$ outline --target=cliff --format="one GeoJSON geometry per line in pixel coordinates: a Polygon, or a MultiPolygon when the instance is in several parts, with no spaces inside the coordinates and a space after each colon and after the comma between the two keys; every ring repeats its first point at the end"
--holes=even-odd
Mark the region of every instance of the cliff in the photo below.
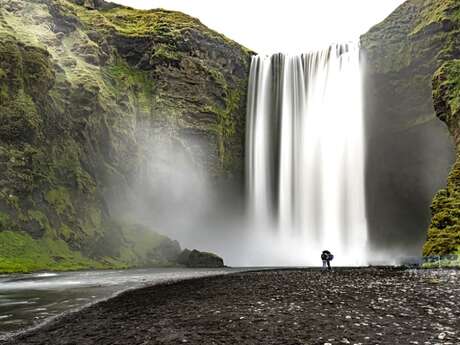
{"type": "Polygon", "coordinates": [[[367,142],[366,189],[371,242],[375,249],[402,249],[409,255],[418,255],[426,237],[426,230],[430,222],[429,206],[433,196],[445,183],[447,174],[455,156],[448,130],[436,116],[432,98],[432,77],[443,63],[456,58],[459,54],[458,15],[458,2],[453,0],[409,0],[402,5],[384,21],[374,27],[361,38],[366,64],[365,90],[367,142]]]}
{"type": "MultiPolygon", "coordinates": [[[[457,123],[445,120],[455,118],[448,105],[445,100],[455,98],[454,81],[445,88],[444,78],[455,81],[455,73],[449,68],[460,55],[460,4],[454,0],[408,0],[384,21],[373,28],[361,39],[366,61],[366,98],[368,142],[367,177],[368,216],[370,222],[371,240],[376,248],[404,248],[408,254],[419,254],[421,246],[426,239],[426,230],[429,226],[431,217],[429,207],[432,197],[444,184],[455,155],[448,131],[455,137],[457,123]],[[448,124],[446,128],[439,119],[448,124]],[[434,74],[434,94],[432,80],[434,74]]],[[[440,220],[459,199],[445,198],[455,183],[456,162],[449,178],[449,187],[436,195],[432,205],[432,219],[428,239],[425,245],[424,255],[453,252],[458,242],[458,219],[453,217],[449,220],[452,231],[439,231],[444,220],[440,220]],[[442,244],[433,245],[433,239],[443,237],[442,244]]]]}
{"type": "Polygon", "coordinates": [[[172,255],[177,255],[178,244],[150,229],[136,225],[129,212],[113,206],[126,204],[139,193],[138,185],[149,191],[148,181],[142,181],[147,163],[164,158],[150,148],[164,145],[171,147],[193,165],[207,172],[216,184],[229,182],[240,186],[243,169],[245,101],[250,54],[246,49],[201,24],[198,20],[181,13],[163,10],[140,11],[96,0],[0,0],[0,271],[24,271],[40,269],[71,269],[89,267],[124,267],[173,263],[172,255]]]}
{"type": "Polygon", "coordinates": [[[428,233],[428,239],[424,246],[423,251],[423,255],[435,255],[460,254],[460,129],[460,60],[452,60],[443,64],[436,73],[433,79],[433,95],[436,112],[440,120],[445,121],[454,140],[457,153],[455,162],[448,177],[447,187],[440,190],[435,196],[431,208],[432,214],[432,218],[428,233]]]}

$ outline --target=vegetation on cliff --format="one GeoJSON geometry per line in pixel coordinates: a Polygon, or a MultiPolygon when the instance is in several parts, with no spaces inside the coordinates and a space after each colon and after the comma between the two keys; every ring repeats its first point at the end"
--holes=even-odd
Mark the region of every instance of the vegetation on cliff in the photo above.
{"type": "MultiPolygon", "coordinates": [[[[371,241],[388,249],[401,246],[413,255],[419,254],[420,246],[426,241],[426,230],[430,223],[429,206],[434,195],[445,183],[446,177],[455,157],[447,129],[436,117],[432,95],[432,78],[436,71],[446,62],[456,59],[460,56],[459,43],[460,4],[455,0],[408,0],[385,20],[371,29],[361,40],[367,64],[366,90],[367,128],[368,136],[367,191],[371,241]]],[[[436,253],[425,249],[425,254],[436,253]]]]}
{"type": "Polygon", "coordinates": [[[425,20],[428,24],[424,27],[449,32],[449,39],[446,46],[440,51],[440,59],[444,62],[433,76],[433,98],[435,111],[439,119],[445,122],[452,137],[457,151],[456,160],[448,177],[447,187],[436,194],[431,207],[432,219],[428,233],[428,237],[423,250],[424,255],[460,254],[460,59],[460,11],[460,4],[456,1],[445,1],[438,2],[437,8],[425,20]]]}
{"type": "Polygon", "coordinates": [[[453,138],[457,149],[457,159],[449,175],[448,180],[447,187],[439,191],[435,196],[431,207],[432,215],[432,219],[430,227],[428,231],[428,238],[423,250],[424,255],[435,255],[460,254],[460,60],[451,60],[442,65],[433,78],[433,95],[436,112],[440,120],[446,123],[453,138]]]}
{"type": "Polygon", "coordinates": [[[110,207],[110,200],[133,196],[133,180],[146,162],[145,140],[174,141],[196,164],[205,168],[211,176],[237,179],[242,175],[243,139],[246,80],[250,54],[247,50],[204,26],[198,20],[180,13],[162,10],[140,11],[99,1],[59,0],[0,0],[0,245],[0,271],[25,271],[48,268],[63,269],[90,267],[119,267],[167,264],[173,263],[170,252],[177,252],[175,243],[155,233],[133,225],[127,214],[116,214],[110,207]],[[187,144],[194,141],[205,143],[192,150],[187,144]]]}

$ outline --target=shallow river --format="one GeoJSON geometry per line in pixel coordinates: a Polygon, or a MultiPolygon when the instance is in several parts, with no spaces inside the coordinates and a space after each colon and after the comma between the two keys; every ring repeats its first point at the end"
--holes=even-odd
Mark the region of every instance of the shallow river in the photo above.
{"type": "Polygon", "coordinates": [[[97,301],[102,300],[128,289],[170,281],[228,273],[239,271],[238,269],[196,269],[174,268],[156,268],[154,269],[114,270],[27,274],[15,275],[0,275],[0,338],[10,333],[34,326],[62,313],[77,309],[97,301]]]}

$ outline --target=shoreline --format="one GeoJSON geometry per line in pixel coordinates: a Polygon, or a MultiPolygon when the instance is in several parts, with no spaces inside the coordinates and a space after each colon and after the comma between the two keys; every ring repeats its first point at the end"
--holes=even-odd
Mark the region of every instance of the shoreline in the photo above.
{"type": "MultiPolygon", "coordinates": [[[[224,273],[220,270],[219,273],[195,277],[171,278],[166,281],[152,282],[126,288],[115,292],[108,296],[91,301],[83,305],[49,317],[41,321],[34,325],[28,327],[24,327],[15,331],[0,333],[0,344],[7,342],[12,341],[16,338],[41,329],[42,328],[53,323],[58,322],[63,318],[76,313],[83,312],[84,310],[100,303],[107,302],[120,296],[128,292],[140,289],[149,288],[162,285],[168,285],[185,281],[210,277],[223,276],[240,272],[232,272],[224,273]]],[[[36,274],[46,273],[81,272],[101,271],[98,268],[93,270],[63,271],[42,271],[23,273],[12,273],[3,275],[5,276],[36,274]]],[[[171,268],[169,267],[154,267],[157,268],[171,268]]],[[[129,268],[125,270],[136,269],[136,268],[129,268]]],[[[175,268],[184,268],[182,267],[172,267],[175,268]]],[[[140,269],[149,269],[147,268],[138,268],[140,269]]],[[[102,271],[107,271],[110,269],[104,270],[102,271]]],[[[125,269],[119,269],[122,271],[125,269]]]]}
{"type": "Polygon", "coordinates": [[[317,269],[278,268],[267,270],[255,270],[176,280],[125,290],[111,297],[74,311],[59,315],[46,323],[0,341],[1,344],[55,344],[54,339],[60,338],[59,344],[75,343],[100,344],[110,344],[116,341],[125,344],[141,344],[139,338],[153,344],[173,344],[185,342],[193,344],[199,344],[213,341],[220,344],[231,344],[237,342],[245,344],[277,344],[283,339],[307,339],[306,343],[291,341],[286,343],[322,345],[332,339],[331,344],[340,344],[339,335],[348,341],[365,344],[381,343],[388,344],[385,339],[401,339],[402,343],[413,341],[433,341],[442,333],[432,326],[436,324],[445,324],[446,340],[460,340],[460,306],[453,307],[454,318],[439,318],[434,314],[427,317],[418,306],[419,302],[438,305],[438,313],[443,314],[442,304],[450,303],[449,298],[444,297],[447,288],[457,301],[460,296],[460,274],[455,270],[409,270],[389,268],[341,268],[331,273],[322,273],[317,269]],[[388,305],[404,309],[409,316],[399,316],[397,312],[378,311],[388,305]],[[415,293],[407,304],[402,306],[398,304],[400,298],[408,298],[405,293],[398,295],[401,289],[415,293]],[[376,309],[371,309],[379,295],[386,303],[376,309]],[[379,332],[379,317],[383,319],[381,327],[391,330],[389,334],[379,332]],[[320,289],[322,283],[330,284],[331,295],[320,289]],[[418,326],[423,325],[418,332],[411,331],[411,322],[418,326]],[[317,315],[332,312],[328,321],[317,315]],[[357,332],[339,326],[348,325],[359,328],[357,332]],[[351,319],[364,324],[356,327],[350,324],[351,319]],[[268,333],[264,335],[257,331],[258,325],[268,333]],[[408,323],[407,327],[390,326],[394,323],[399,324],[408,323]],[[419,331],[433,327],[431,332],[419,331]],[[436,322],[432,324],[428,317],[433,317],[436,322]],[[340,307],[345,303],[349,304],[349,308],[340,307]],[[374,322],[376,327],[367,329],[374,322]],[[433,298],[432,291],[438,297],[433,298]]]}
{"type": "MultiPolygon", "coordinates": [[[[305,270],[309,270],[316,271],[321,270],[321,267],[288,267],[290,266],[282,267],[256,267],[246,270],[242,267],[229,267],[225,266],[224,269],[241,269],[241,271],[230,272],[226,273],[218,273],[214,275],[196,277],[171,279],[167,281],[163,281],[151,284],[147,283],[143,286],[135,286],[120,290],[106,297],[95,300],[78,307],[50,317],[31,326],[22,328],[16,331],[0,333],[0,345],[4,342],[11,341],[20,336],[39,330],[44,327],[55,322],[59,322],[60,319],[72,314],[78,313],[84,311],[84,310],[100,303],[109,301],[116,298],[125,293],[130,291],[153,287],[163,286],[167,286],[171,284],[194,280],[204,279],[210,277],[226,276],[227,275],[243,273],[254,273],[266,271],[282,271],[305,270]]],[[[47,273],[55,274],[66,272],[76,273],[77,272],[84,272],[101,271],[98,269],[89,269],[91,270],[49,271],[40,271],[21,273],[20,272],[3,274],[3,276],[28,275],[47,273]]],[[[347,269],[347,267],[338,267],[334,269],[347,269]]],[[[115,270],[113,269],[103,269],[102,271],[115,270]]],[[[171,268],[169,267],[154,267],[157,268],[171,268]]],[[[136,268],[128,268],[125,270],[136,269],[136,268]]],[[[126,269],[114,269],[122,271],[126,269]]],[[[149,269],[147,268],[138,268],[140,269],[149,269]]]]}

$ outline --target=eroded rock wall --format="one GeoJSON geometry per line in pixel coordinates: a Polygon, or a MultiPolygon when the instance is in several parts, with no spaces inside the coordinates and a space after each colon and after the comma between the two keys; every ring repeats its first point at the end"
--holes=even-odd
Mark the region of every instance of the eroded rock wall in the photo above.
{"type": "Polygon", "coordinates": [[[428,237],[423,249],[423,254],[428,256],[435,255],[460,254],[460,60],[452,60],[443,64],[436,73],[433,78],[433,94],[434,104],[438,118],[442,121],[446,123],[450,133],[453,138],[456,149],[456,160],[448,176],[446,188],[441,189],[435,196],[431,207],[432,215],[431,223],[428,232],[428,237]]]}
{"type": "Polygon", "coordinates": [[[384,21],[374,27],[361,39],[366,61],[365,100],[367,119],[367,194],[371,244],[374,248],[389,251],[394,249],[407,255],[419,255],[425,239],[431,216],[429,207],[433,196],[444,184],[455,155],[454,145],[445,125],[437,118],[432,99],[432,76],[443,63],[459,57],[460,50],[459,19],[459,2],[454,0],[408,0],[384,21]]]}
{"type": "Polygon", "coordinates": [[[197,20],[181,13],[161,10],[140,11],[115,5],[99,0],[90,1],[50,0],[0,0],[0,242],[4,253],[0,260],[0,270],[16,270],[111,266],[127,266],[165,263],[151,251],[165,243],[168,248],[176,246],[169,239],[133,225],[111,209],[110,200],[128,198],[147,161],[156,159],[146,148],[146,143],[167,144],[174,147],[194,165],[205,171],[217,183],[230,183],[236,186],[242,186],[246,90],[250,52],[227,38],[207,28],[197,20]],[[48,252],[36,264],[32,263],[35,252],[48,252]]]}

